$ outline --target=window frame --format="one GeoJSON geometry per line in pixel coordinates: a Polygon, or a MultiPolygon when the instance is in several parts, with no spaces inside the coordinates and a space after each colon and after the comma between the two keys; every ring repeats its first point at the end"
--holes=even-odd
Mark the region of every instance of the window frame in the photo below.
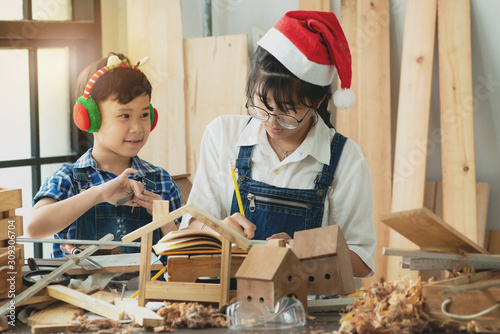
{"type": "MultiPolygon", "coordinates": [[[[89,134],[78,130],[70,118],[70,133],[72,154],[58,156],[40,157],[40,138],[39,121],[37,52],[38,48],[55,47],[69,47],[69,84],[70,104],[68,108],[68,112],[72,111],[76,98],[74,94],[77,76],[88,64],[102,56],[101,13],[100,0],[72,0],[72,21],[40,21],[32,20],[32,0],[23,0],[23,6],[24,20],[16,21],[0,21],[0,49],[28,49],[30,102],[30,130],[31,138],[30,145],[31,157],[26,159],[8,160],[0,160],[0,168],[23,167],[31,167],[32,183],[32,192],[33,196],[37,193],[42,183],[41,172],[42,165],[57,163],[72,163],[88,149],[93,141],[93,137],[89,134]],[[88,9],[88,1],[93,1],[93,20],[80,20],[80,13],[88,9]],[[27,31],[34,32],[27,35],[27,31]]],[[[42,243],[34,243],[34,256],[38,258],[43,257],[42,243]]]]}

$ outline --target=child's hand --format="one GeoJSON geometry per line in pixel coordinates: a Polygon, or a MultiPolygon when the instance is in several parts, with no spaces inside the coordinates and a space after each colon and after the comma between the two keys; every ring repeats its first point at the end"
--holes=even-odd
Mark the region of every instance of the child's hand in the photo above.
{"type": "MultiPolygon", "coordinates": [[[[139,194],[143,191],[142,183],[128,178],[129,175],[139,173],[134,169],[128,167],[125,171],[116,178],[103,184],[99,186],[100,188],[100,202],[107,202],[114,205],[116,204],[118,200],[132,193],[139,194]]],[[[136,196],[134,196],[135,201],[136,196]]]]}
{"type": "Polygon", "coordinates": [[[248,239],[252,239],[255,234],[256,226],[242,215],[239,213],[235,213],[227,218],[222,222],[234,230],[248,239]]]}
{"type": "Polygon", "coordinates": [[[147,209],[148,213],[152,215],[153,209],[153,201],[156,200],[162,200],[162,197],[158,194],[149,191],[145,189],[142,189],[142,192],[138,193],[139,192],[135,192],[133,203],[129,205],[132,206],[137,207],[141,206],[147,209]]]}

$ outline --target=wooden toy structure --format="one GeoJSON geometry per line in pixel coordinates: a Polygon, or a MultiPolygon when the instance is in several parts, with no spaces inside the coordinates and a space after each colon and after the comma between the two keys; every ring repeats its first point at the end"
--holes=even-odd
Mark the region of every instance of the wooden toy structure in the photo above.
{"type": "Polygon", "coordinates": [[[24,245],[16,245],[16,238],[23,234],[23,217],[15,215],[15,209],[22,208],[22,193],[21,189],[12,189],[0,188],[0,278],[0,298],[5,298],[9,295],[14,294],[10,281],[6,279],[10,277],[15,273],[15,290],[19,291],[22,286],[22,266],[24,262],[24,245]],[[9,245],[14,247],[9,249],[9,245]]]}
{"type": "Polygon", "coordinates": [[[236,274],[238,287],[237,288],[237,296],[239,301],[254,303],[263,303],[271,310],[273,310],[277,301],[284,296],[293,296],[301,301],[305,309],[307,309],[307,279],[308,275],[297,256],[290,248],[279,247],[253,246],[236,274]]]}
{"type": "Polygon", "coordinates": [[[294,245],[293,250],[301,262],[308,274],[308,286],[307,293],[320,295],[341,294],[348,294],[355,291],[355,286],[349,248],[338,225],[329,226],[307,230],[299,231],[294,234],[294,245]]]}
{"type": "Polygon", "coordinates": [[[147,300],[170,300],[187,301],[210,302],[217,303],[221,306],[229,302],[229,286],[231,262],[231,254],[232,242],[244,250],[250,249],[250,241],[223,224],[216,218],[209,213],[191,204],[182,207],[160,218],[154,213],[154,221],[130,233],[121,239],[126,244],[140,237],[141,239],[141,263],[139,279],[139,291],[138,300],[139,306],[144,306],[147,300]],[[220,284],[181,282],[172,282],[150,281],[151,269],[152,232],[187,213],[191,215],[202,222],[207,226],[219,233],[222,238],[222,246],[220,278],[220,284]]]}

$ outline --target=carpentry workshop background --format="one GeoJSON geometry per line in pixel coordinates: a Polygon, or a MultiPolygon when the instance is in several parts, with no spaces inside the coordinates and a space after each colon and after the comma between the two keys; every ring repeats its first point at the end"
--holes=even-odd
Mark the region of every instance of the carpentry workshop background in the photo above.
{"type": "MultiPolygon", "coordinates": [[[[3,241],[0,257],[7,259],[8,231],[14,231],[16,237],[22,237],[22,223],[30,219],[32,199],[43,180],[65,162],[73,162],[91,146],[92,137],[76,129],[71,119],[75,78],[85,65],[111,51],[122,52],[137,61],[148,54],[151,60],[145,71],[154,88],[152,103],[161,113],[157,127],[139,157],[166,169],[176,179],[186,202],[197,167],[201,138],[205,126],[217,116],[227,114],[246,114],[244,93],[249,64],[258,40],[286,11],[300,9],[331,10],[338,16],[350,45],[353,64],[352,88],[356,95],[356,104],[348,110],[332,110],[332,122],[338,131],[359,144],[367,160],[372,181],[375,224],[378,241],[375,276],[361,281],[362,286],[403,275],[444,278],[443,269],[452,269],[461,258],[460,251],[473,254],[468,260],[479,269],[499,269],[498,258],[490,254],[500,254],[500,116],[494,105],[500,105],[500,46],[495,35],[500,29],[500,2],[495,0],[272,0],[79,0],[14,1],[0,0],[0,99],[4,102],[0,114],[0,237],[3,241]]],[[[19,259],[50,257],[50,244],[24,242],[15,247],[19,259]]],[[[2,280],[0,287],[2,293],[8,291],[8,285],[2,280]]]]}

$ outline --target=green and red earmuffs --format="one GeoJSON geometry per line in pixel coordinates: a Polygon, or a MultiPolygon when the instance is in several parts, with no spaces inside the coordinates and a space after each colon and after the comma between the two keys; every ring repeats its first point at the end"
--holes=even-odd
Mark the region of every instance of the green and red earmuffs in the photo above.
{"type": "MultiPolygon", "coordinates": [[[[84,94],[77,99],[73,109],[73,118],[76,125],[79,129],[92,133],[98,131],[101,125],[101,118],[99,109],[96,103],[91,97],[90,93],[96,81],[104,74],[112,71],[117,68],[130,68],[143,73],[138,67],[146,63],[149,59],[149,56],[143,59],[135,65],[131,65],[125,58],[122,62],[116,55],[113,55],[108,58],[107,66],[103,67],[90,78],[84,90],[84,94]]],[[[158,114],[156,109],[150,104],[150,108],[151,132],[155,127],[158,120],[158,114]]]]}

